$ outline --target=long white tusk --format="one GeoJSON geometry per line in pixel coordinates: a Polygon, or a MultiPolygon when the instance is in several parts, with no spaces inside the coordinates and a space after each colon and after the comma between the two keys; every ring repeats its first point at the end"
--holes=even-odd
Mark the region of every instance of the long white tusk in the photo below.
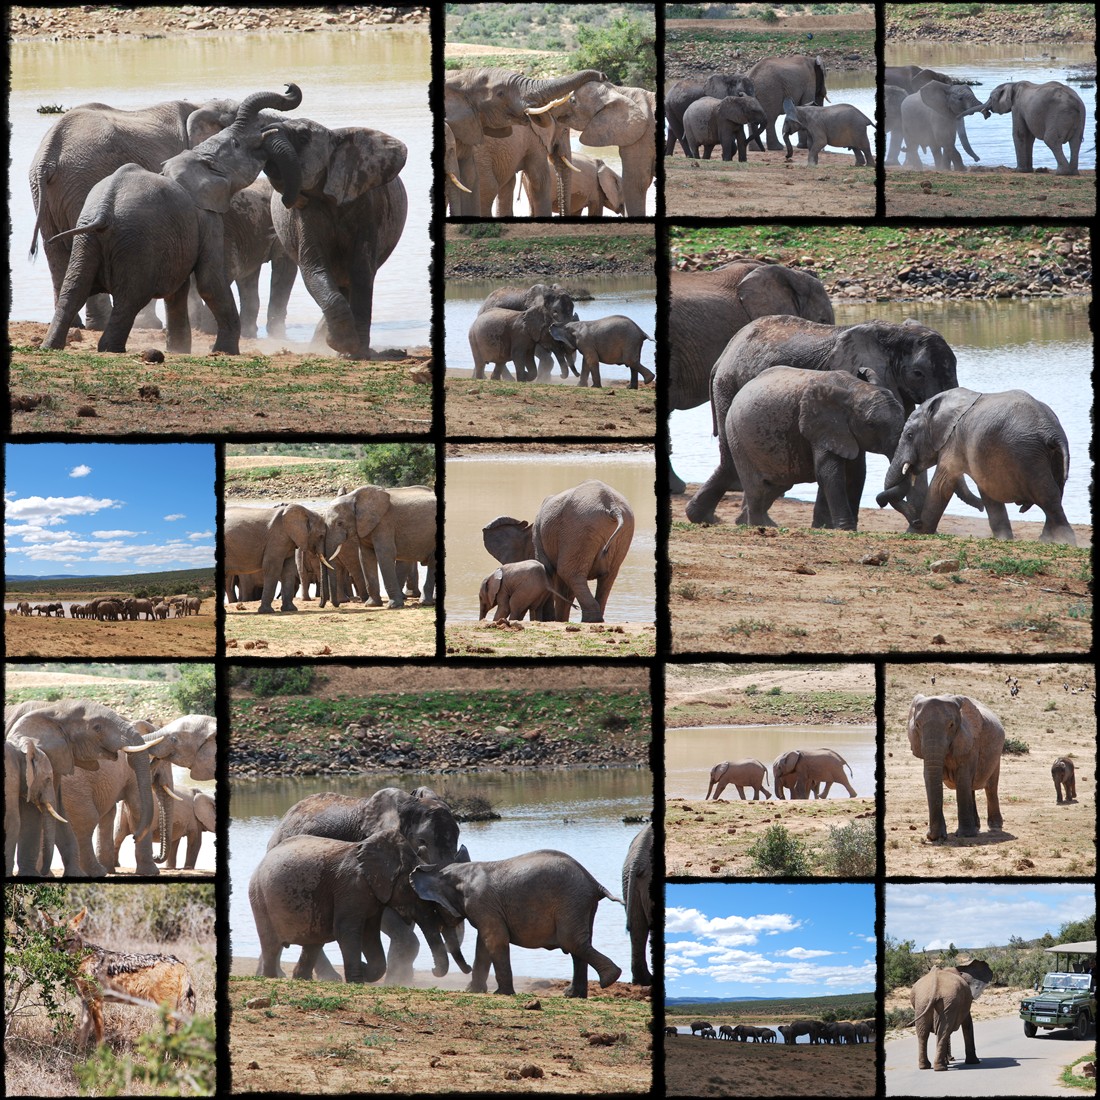
{"type": "Polygon", "coordinates": [[[910,468],[910,462],[905,462],[902,467],[901,473],[903,477],[908,475],[910,468]]]}
{"type": "Polygon", "coordinates": [[[540,115],[545,113],[558,106],[568,102],[572,93],[567,94],[541,107],[535,108],[526,108],[526,114],[531,115],[540,115]]]}
{"type": "Polygon", "coordinates": [[[181,796],[177,795],[173,789],[163,784],[159,785],[163,792],[173,799],[177,801],[183,802],[184,800],[181,796]]]}
{"type": "Polygon", "coordinates": [[[67,820],[58,814],[54,807],[48,803],[40,803],[41,808],[43,808],[54,818],[59,822],[65,824],[70,824],[67,820]]]}
{"type": "Polygon", "coordinates": [[[567,157],[562,157],[563,162],[573,171],[579,174],[582,171],[574,165],[567,157]]]}
{"type": "Polygon", "coordinates": [[[459,191],[466,193],[472,193],[470,189],[461,182],[456,175],[452,173],[448,173],[448,179],[459,191]]]}
{"type": "Polygon", "coordinates": [[[123,746],[122,751],[132,754],[145,752],[157,746],[167,738],[163,736],[147,742],[140,746],[123,746]]]}
{"type": "Polygon", "coordinates": [[[319,557],[322,563],[328,568],[332,571],[335,571],[335,567],[331,565],[324,555],[319,553],[319,557]]]}

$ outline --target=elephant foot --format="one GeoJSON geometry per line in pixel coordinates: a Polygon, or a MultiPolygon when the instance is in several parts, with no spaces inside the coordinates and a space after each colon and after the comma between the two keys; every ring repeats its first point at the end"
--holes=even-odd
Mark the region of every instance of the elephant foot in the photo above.
{"type": "Polygon", "coordinates": [[[931,1067],[936,1072],[940,1072],[948,1070],[948,1065],[936,1064],[931,1067]]]}
{"type": "Polygon", "coordinates": [[[280,614],[295,613],[299,610],[294,604],[283,604],[280,609],[280,614]]]}
{"type": "Polygon", "coordinates": [[[573,986],[571,985],[564,990],[563,997],[572,998],[586,999],[588,995],[587,982],[580,991],[575,990],[573,986]]]}
{"type": "Polygon", "coordinates": [[[601,988],[605,988],[618,980],[622,973],[621,968],[617,966],[613,966],[610,970],[606,970],[601,974],[599,983],[601,988]]]}
{"type": "Polygon", "coordinates": [[[257,610],[257,614],[275,614],[274,610],[271,606],[267,606],[261,605],[257,610]]]}

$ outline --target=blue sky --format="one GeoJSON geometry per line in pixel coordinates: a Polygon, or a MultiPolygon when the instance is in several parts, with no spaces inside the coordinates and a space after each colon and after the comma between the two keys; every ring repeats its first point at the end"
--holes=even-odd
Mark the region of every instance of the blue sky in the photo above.
{"type": "Polygon", "coordinates": [[[797,997],[869,992],[875,988],[876,962],[874,886],[868,885],[823,884],[819,885],[723,884],[709,883],[696,885],[666,884],[665,980],[668,997],[797,997]]]}
{"type": "Polygon", "coordinates": [[[1048,932],[1055,936],[1063,923],[1084,918],[1095,912],[1095,898],[1091,883],[1041,885],[985,884],[907,884],[887,885],[885,899],[885,933],[898,941],[913,940],[916,950],[943,949],[954,943],[959,949],[1006,945],[1012,935],[1031,940],[1048,932]]]}
{"type": "Polygon", "coordinates": [[[6,574],[11,575],[119,575],[213,566],[215,555],[216,506],[214,446],[210,445],[165,444],[141,445],[76,443],[6,445],[5,510],[6,574]]]}

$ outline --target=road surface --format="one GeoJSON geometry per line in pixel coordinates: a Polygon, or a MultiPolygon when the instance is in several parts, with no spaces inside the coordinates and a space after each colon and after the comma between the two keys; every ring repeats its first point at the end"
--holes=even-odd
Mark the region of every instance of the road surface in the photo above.
{"type": "MultiPolygon", "coordinates": [[[[977,1065],[963,1065],[964,1047],[961,1030],[952,1035],[952,1053],[956,1059],[948,1071],[918,1070],[916,1043],[913,1031],[885,1043],[885,1081],[887,1096],[954,1097],[1073,1095],[1059,1080],[1063,1068],[1077,1058],[1095,1050],[1095,1039],[1075,1041],[1068,1030],[1040,1031],[1034,1039],[1024,1037],[1022,1020],[1014,1016],[975,1022],[975,1048],[981,1063],[977,1065]]],[[[928,1046],[929,1061],[934,1057],[934,1036],[930,1036],[928,1046]]]]}

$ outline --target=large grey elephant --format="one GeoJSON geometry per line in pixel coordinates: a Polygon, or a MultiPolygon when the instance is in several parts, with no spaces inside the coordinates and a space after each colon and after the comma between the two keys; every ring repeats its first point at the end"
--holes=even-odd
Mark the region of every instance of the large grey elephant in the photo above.
{"type": "Polygon", "coordinates": [[[910,93],[902,87],[887,83],[883,90],[884,104],[884,115],[883,128],[890,138],[884,164],[894,166],[899,165],[899,156],[902,146],[902,126],[901,105],[910,93]]]}
{"type": "Polygon", "coordinates": [[[980,1064],[975,1047],[972,1014],[972,1003],[993,979],[993,971],[983,960],[974,960],[949,968],[934,968],[917,980],[912,986],[910,999],[914,1012],[914,1022],[918,1051],[918,1065],[920,1069],[948,1070],[950,1059],[950,1036],[955,1030],[962,1029],[965,1049],[964,1063],[970,1065],[980,1064]],[[935,1061],[930,1065],[927,1054],[927,1042],[930,1031],[936,1034],[935,1061]]]}
{"type": "Polygon", "coordinates": [[[1056,796],[1057,804],[1076,802],[1075,767],[1071,756],[1063,756],[1054,762],[1051,769],[1051,774],[1056,790],[1056,796]]]}
{"type": "Polygon", "coordinates": [[[987,119],[990,111],[982,106],[967,85],[949,85],[933,80],[925,84],[901,102],[901,123],[906,153],[903,165],[908,168],[922,168],[919,148],[931,149],[935,168],[941,171],[964,170],[964,161],[955,146],[956,136],[969,155],[976,161],[980,159],[970,146],[965,128],[965,116],[980,110],[987,119]]]}
{"type": "Polygon", "coordinates": [[[720,145],[723,161],[732,161],[735,151],[739,162],[746,162],[748,144],[760,136],[767,124],[767,117],[758,100],[748,95],[731,95],[721,99],[705,96],[694,101],[683,114],[684,135],[682,142],[689,157],[698,159],[702,148],[702,159],[710,159],[713,148],[720,145]]]}
{"type": "Polygon", "coordinates": [[[602,988],[617,980],[622,969],[592,946],[592,929],[598,903],[604,898],[619,901],[573,858],[559,851],[540,850],[493,862],[454,863],[441,867],[421,866],[412,871],[411,880],[417,896],[440,907],[446,920],[467,919],[478,932],[469,992],[486,992],[490,964],[495,972],[498,994],[514,994],[509,945],[562,951],[573,958],[573,976],[564,996],[584,998],[588,993],[587,972],[589,966],[596,970],[602,988]]]}
{"type": "Polygon", "coordinates": [[[98,351],[123,351],[138,311],[152,298],[165,298],[168,351],[189,353],[192,347],[187,305],[190,276],[194,273],[198,291],[217,321],[218,333],[212,351],[239,354],[240,320],[226,273],[222,216],[228,211],[233,194],[248,186],[267,165],[278,163],[282,177],[288,181],[284,202],[295,202],[299,175],[297,159],[279,124],[261,116],[262,108],[295,108],[301,101],[301,89],[290,83],[287,95],[267,92],[250,95],[241,104],[232,125],[166,161],[159,174],[127,163],[91,188],[76,225],[51,239],[75,238],[50,326],[41,347],[62,349],[79,310],[93,292],[110,292],[113,297],[111,314],[98,344],[98,351]]]}
{"type": "MultiPolygon", "coordinates": [[[[713,510],[725,492],[742,487],[734,459],[719,430],[739,389],[765,370],[778,364],[813,370],[842,370],[852,374],[869,369],[901,403],[906,415],[936,393],[957,386],[955,354],[939,332],[910,320],[902,323],[875,321],[846,326],[820,324],[797,317],[764,317],[743,327],[719,354],[711,372],[710,386],[714,428],[719,437],[719,466],[687,506],[687,517],[694,522],[716,522],[713,510]]],[[[826,526],[825,502],[819,498],[814,517],[815,526],[826,526]]],[[[922,485],[913,491],[923,504],[922,485]]]]}
{"type": "Polygon", "coordinates": [[[1069,473],[1069,444],[1058,418],[1048,406],[1020,389],[985,395],[959,386],[934,396],[909,415],[885,479],[885,488],[876,500],[900,506],[900,498],[933,465],[937,466],[926,496],[912,503],[910,532],[934,534],[948,501],[965,474],[976,483],[994,538],[1011,539],[1013,535],[1005,504],[1016,503],[1024,509],[1036,504],[1046,517],[1040,540],[1076,545],[1076,538],[1062,508],[1062,496],[1069,473]]]}
{"type": "Polygon", "coordinates": [[[535,79],[514,71],[497,68],[474,68],[448,73],[444,87],[446,125],[450,128],[455,145],[456,176],[469,191],[467,195],[455,187],[449,194],[452,215],[482,216],[479,172],[474,150],[487,137],[507,138],[514,126],[532,126],[532,109],[563,101],[575,90],[591,81],[603,80],[603,74],[594,70],[584,70],[553,79],[535,79]]]}
{"type": "Polygon", "coordinates": [[[407,148],[403,142],[381,131],[360,127],[330,129],[308,119],[294,118],[281,121],[280,129],[295,156],[266,165],[267,175],[281,199],[271,196],[271,218],[280,243],[297,265],[307,290],[322,310],[323,316],[313,339],[352,359],[369,359],[374,287],[377,274],[400,240],[405,224],[408,206],[405,188],[398,176],[406,162],[407,148]]]}
{"type": "MultiPolygon", "coordinates": [[[[37,817],[44,813],[62,824],[66,823],[56,807],[57,785],[49,756],[35,738],[19,736],[5,740],[4,782],[5,873],[10,877],[14,874],[16,854],[22,830],[23,816],[33,814],[37,817]]],[[[24,867],[21,861],[20,874],[36,873],[38,869],[37,861],[32,868],[24,867]]]]}
{"type": "Polygon", "coordinates": [[[354,572],[357,564],[361,567],[370,602],[375,605],[382,604],[377,578],[380,571],[391,608],[404,607],[404,572],[399,576],[397,563],[424,564],[427,569],[420,607],[434,606],[436,555],[436,525],[437,501],[433,490],[422,485],[388,489],[375,486],[362,486],[331,501],[328,506],[329,522],[326,549],[334,562],[341,562],[354,572]]]}
{"type": "Polygon", "coordinates": [[[985,790],[988,826],[992,830],[1000,830],[1003,824],[998,795],[1000,761],[1006,734],[999,717],[981,702],[964,695],[925,696],[918,693],[912,701],[908,717],[908,734],[913,756],[924,761],[924,782],[929,814],[928,840],[945,840],[947,833],[943,809],[943,786],[955,790],[958,810],[958,837],[978,836],[980,825],[975,794],[979,790],[985,790]]]}
{"type": "Polygon", "coordinates": [[[821,371],[775,365],[749,381],[735,394],[718,433],[731,457],[744,490],[742,511],[735,522],[757,526],[777,526],[768,514],[770,506],[796,484],[814,480],[819,487],[813,526],[850,530],[857,529],[859,502],[866,474],[865,456],[868,451],[893,457],[905,419],[901,401],[868,370],[855,375],[842,370],[821,371]]]}
{"type": "Polygon", "coordinates": [[[770,798],[770,794],[765,785],[768,770],[760,761],[753,759],[744,759],[735,761],[723,761],[712,767],[704,800],[711,799],[718,800],[726,786],[733,785],[742,800],[747,800],[746,790],[751,789],[753,793],[753,801],[770,798]]]}
{"type": "Polygon", "coordinates": [[[502,564],[482,582],[479,594],[479,619],[485,619],[491,609],[495,606],[497,610],[493,621],[520,620],[529,613],[537,620],[543,606],[552,595],[553,591],[545,565],[534,559],[521,561],[502,564]]]}
{"type": "Polygon", "coordinates": [[[823,1031],[823,1037],[827,1042],[839,1045],[844,1044],[852,1045],[858,1042],[855,1023],[847,1021],[838,1021],[825,1024],[823,1031]]]}
{"type": "Polygon", "coordinates": [[[818,749],[796,749],[780,754],[772,764],[772,773],[776,796],[785,801],[784,789],[792,789],[792,799],[807,799],[812,789],[817,797],[824,798],[834,783],[843,786],[851,797],[856,797],[856,792],[844,774],[845,767],[851,773],[851,768],[841,755],[834,750],[822,748],[818,749]]]}
{"type": "Polygon", "coordinates": [[[473,365],[473,379],[484,380],[486,364],[493,363],[492,380],[513,380],[507,369],[509,361],[515,365],[515,381],[534,381],[539,372],[535,359],[540,346],[546,346],[550,340],[550,326],[553,322],[552,313],[542,304],[535,304],[521,311],[502,308],[483,309],[475,317],[469,328],[468,337],[473,365]]]}
{"type": "MultiPolygon", "coordinates": [[[[575,302],[567,289],[559,284],[545,284],[539,283],[528,287],[505,287],[494,290],[487,296],[478,310],[479,314],[495,309],[505,309],[521,312],[538,307],[548,312],[551,323],[575,320],[575,302]]],[[[538,365],[535,381],[547,381],[552,373],[552,362],[555,358],[560,366],[562,378],[568,378],[571,369],[577,374],[574,364],[575,355],[564,346],[550,338],[548,330],[541,337],[533,352],[538,365]]]]}
{"type": "Polygon", "coordinates": [[[653,340],[629,317],[622,315],[612,315],[590,320],[579,320],[551,323],[549,330],[550,336],[570,350],[578,352],[583,359],[578,385],[585,388],[591,379],[592,387],[602,387],[599,368],[601,362],[626,366],[630,373],[629,389],[638,389],[639,376],[647,384],[654,382],[655,374],[640,362],[643,342],[653,340]]]}
{"type": "Polygon", "coordinates": [[[324,550],[327,531],[325,521],[314,511],[297,503],[267,508],[233,507],[225,509],[224,538],[225,574],[229,578],[236,574],[257,574],[263,576],[263,590],[257,612],[263,614],[274,613],[272,602],[277,584],[281,585],[281,612],[296,612],[293,596],[297,587],[294,553],[300,547],[320,556],[325,563],[324,550]]]}
{"type": "Polygon", "coordinates": [[[312,979],[315,962],[325,944],[336,940],[341,950],[346,982],[374,982],[387,971],[380,935],[384,912],[395,913],[407,926],[416,917],[421,929],[442,955],[444,965],[433,970],[437,977],[446,973],[446,955],[442,951],[440,916],[432,907],[419,905],[408,876],[420,865],[416,851],[399,830],[386,828],[358,841],[345,841],[310,835],[293,836],[268,849],[249,881],[248,892],[261,948],[259,976],[280,977],[279,955],[286,944],[301,944],[303,949],[292,977],[312,979]]]}
{"type": "MultiPolygon", "coordinates": [[[[826,93],[824,63],[820,57],[811,58],[803,54],[784,57],[763,59],[748,70],[747,75],[754,85],[754,93],[763,108],[768,120],[766,130],[766,149],[777,150],[782,148],[775,129],[776,121],[783,112],[784,99],[790,98],[795,105],[823,105],[826,93]]],[[[757,138],[756,148],[762,147],[757,138]]]]}
{"type": "Polygon", "coordinates": [[[1057,163],[1056,175],[1077,175],[1079,153],[1085,127],[1086,111],[1084,101],[1076,90],[1058,81],[1049,81],[1040,85],[1027,81],[1001,83],[994,88],[986,102],[972,111],[981,110],[988,119],[989,113],[1012,114],[1012,133],[1017,162],[1015,171],[1033,172],[1033,148],[1037,138],[1048,146],[1057,163]],[[1061,147],[1066,144],[1070,147],[1068,159],[1061,147]]]}
{"type": "Polygon", "coordinates": [[[721,100],[729,96],[753,96],[755,91],[753,83],[745,74],[716,72],[703,77],[689,77],[678,80],[666,89],[664,100],[664,110],[667,123],[667,132],[664,153],[667,157],[673,155],[677,141],[681,143],[685,155],[691,156],[684,141],[684,114],[691,104],[704,96],[721,100]]]}
{"type": "Polygon", "coordinates": [[[532,216],[550,216],[554,207],[556,183],[548,158],[548,150],[555,139],[558,126],[548,125],[514,125],[507,137],[486,137],[474,148],[479,184],[479,202],[482,216],[512,217],[513,211],[516,176],[522,174],[532,216]]]}
{"type": "Polygon", "coordinates": [[[796,1042],[797,1038],[802,1035],[806,1035],[811,1044],[818,1044],[822,1039],[823,1035],[824,1023],[818,1020],[798,1020],[786,1025],[779,1025],[778,1029],[787,1044],[796,1042]]]}
{"type": "Polygon", "coordinates": [[[654,834],[652,824],[645,826],[633,839],[624,862],[622,876],[623,901],[626,907],[626,926],[631,942],[631,984],[649,986],[653,982],[646,950],[652,927],[652,899],[654,834]]]}
{"type": "MultiPolygon", "coordinates": [[[[409,793],[393,788],[383,788],[367,798],[356,799],[330,792],[308,796],[288,809],[267,843],[269,852],[289,838],[306,835],[359,843],[380,830],[396,829],[409,842],[420,860],[435,867],[470,860],[465,845],[459,846],[459,827],[448,804],[430,789],[423,786],[409,793]]],[[[414,931],[395,914],[383,914],[381,928],[391,939],[386,968],[386,979],[389,984],[412,984],[413,962],[420,947],[414,931]]],[[[461,952],[462,927],[451,924],[442,929],[446,946],[460,969],[470,971],[461,952]]],[[[320,949],[312,958],[319,979],[336,981],[337,975],[320,949]]],[[[447,967],[446,954],[431,940],[436,969],[445,974],[447,967]]]]}
{"type": "Polygon", "coordinates": [[[603,622],[610,593],[630,546],[634,530],[634,513],[625,497],[601,481],[593,479],[565,491],[545,497],[533,523],[505,516],[498,517],[483,528],[483,543],[491,555],[502,563],[535,559],[545,566],[555,591],[542,613],[543,621],[568,621],[571,600],[561,593],[572,593],[581,609],[583,622],[603,622]],[[587,582],[594,579],[597,583],[594,598],[587,582]]]}
{"type": "Polygon", "coordinates": [[[807,164],[816,165],[821,151],[828,145],[853,150],[856,166],[875,165],[866,128],[874,126],[874,122],[852,104],[835,104],[827,106],[798,106],[788,97],[783,104],[785,116],[783,127],[783,137],[787,160],[791,160],[794,152],[789,138],[792,133],[804,133],[809,137],[807,164]]]}

